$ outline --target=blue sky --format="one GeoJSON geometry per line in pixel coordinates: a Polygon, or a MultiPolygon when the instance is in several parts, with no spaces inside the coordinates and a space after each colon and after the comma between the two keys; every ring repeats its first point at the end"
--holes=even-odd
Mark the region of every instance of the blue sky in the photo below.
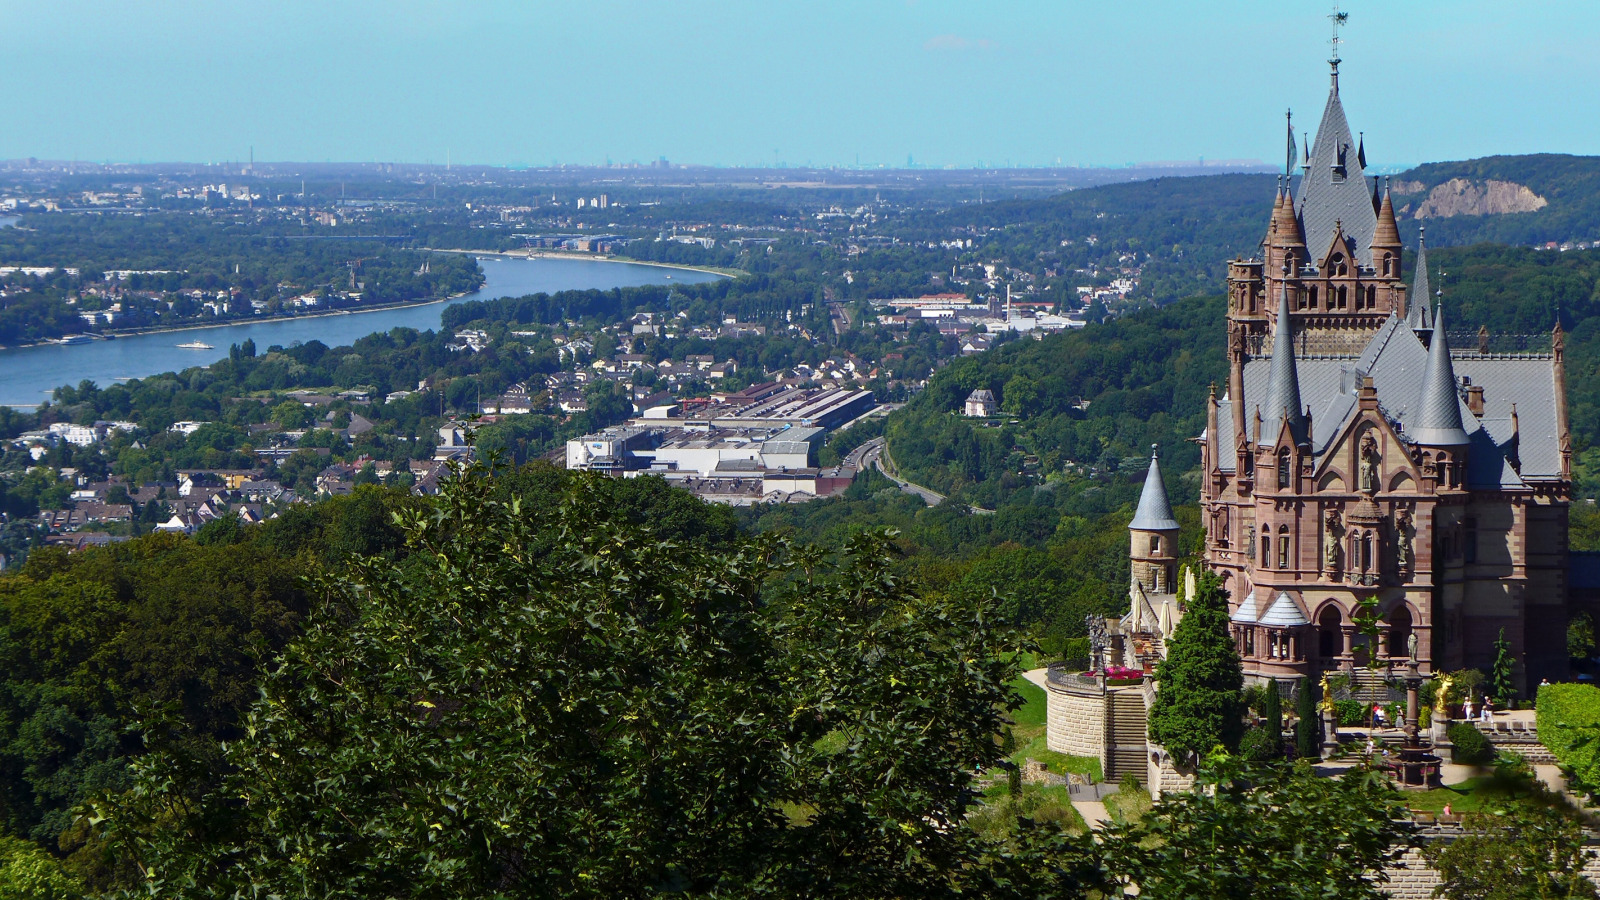
{"type": "MultiPolygon", "coordinates": [[[[605,2],[601,0],[254,0],[0,0],[9,38],[0,54],[8,107],[0,137],[0,157],[146,161],[256,159],[488,163],[530,165],[670,160],[721,165],[817,164],[959,165],[1119,164],[1199,157],[1281,159],[1283,110],[1292,105],[1300,127],[1313,128],[1326,97],[1329,4],[1278,0],[1191,2],[813,0],[605,2]]],[[[1366,131],[1370,161],[1380,165],[1524,152],[1600,153],[1595,83],[1600,80],[1600,15],[1593,0],[1528,3],[1347,0],[1342,91],[1353,129],[1366,131]]]]}

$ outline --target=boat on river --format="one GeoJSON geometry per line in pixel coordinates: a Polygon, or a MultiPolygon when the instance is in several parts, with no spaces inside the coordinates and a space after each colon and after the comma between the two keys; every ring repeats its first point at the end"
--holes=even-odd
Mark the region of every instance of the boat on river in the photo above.
{"type": "Polygon", "coordinates": [[[82,333],[64,336],[57,340],[56,343],[64,345],[82,344],[91,342],[95,339],[90,335],[82,333]]]}
{"type": "Polygon", "coordinates": [[[192,342],[181,343],[176,346],[182,349],[203,350],[209,350],[214,349],[213,346],[199,341],[190,341],[192,342]]]}

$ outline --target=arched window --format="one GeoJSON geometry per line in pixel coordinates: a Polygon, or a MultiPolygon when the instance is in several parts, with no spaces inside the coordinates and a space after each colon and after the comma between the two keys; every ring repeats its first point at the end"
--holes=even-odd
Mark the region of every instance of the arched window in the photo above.
{"type": "Polygon", "coordinates": [[[1288,527],[1285,525],[1279,527],[1278,550],[1278,569],[1289,569],[1290,547],[1290,537],[1288,527]]]}
{"type": "Polygon", "coordinates": [[[1340,310],[1347,309],[1347,285],[1338,285],[1334,287],[1335,295],[1335,307],[1340,310]]]}
{"type": "Polygon", "coordinates": [[[1407,608],[1402,605],[1389,615],[1389,657],[1409,658],[1410,652],[1408,644],[1408,638],[1412,631],[1412,618],[1407,608]]]}
{"type": "Polygon", "coordinates": [[[1318,627],[1319,637],[1318,650],[1320,658],[1325,661],[1334,660],[1342,651],[1341,615],[1337,607],[1330,606],[1319,616],[1318,627]]]}
{"type": "Polygon", "coordinates": [[[1342,254],[1335,254],[1330,260],[1329,266],[1331,274],[1335,276],[1343,276],[1347,274],[1347,268],[1345,258],[1342,254]]]}
{"type": "Polygon", "coordinates": [[[1311,286],[1308,290],[1308,307],[1313,310],[1317,309],[1318,299],[1318,288],[1315,286],[1311,286]]]}
{"type": "Polygon", "coordinates": [[[1376,308],[1376,286],[1368,286],[1366,289],[1366,308],[1371,310],[1376,308]]]}
{"type": "Polygon", "coordinates": [[[1369,572],[1372,570],[1373,558],[1373,536],[1370,531],[1362,532],[1360,548],[1361,557],[1360,562],[1360,567],[1363,572],[1369,572]]]}
{"type": "Polygon", "coordinates": [[[1261,563],[1263,567],[1269,566],[1271,557],[1271,538],[1270,534],[1265,534],[1261,539],[1261,563]]]}
{"type": "Polygon", "coordinates": [[[1160,554],[1160,537],[1157,535],[1151,535],[1149,541],[1149,554],[1153,556],[1160,554]]]}
{"type": "Polygon", "coordinates": [[[1393,254],[1389,253],[1385,253],[1382,258],[1382,275],[1389,276],[1393,274],[1393,254]]]}
{"type": "Polygon", "coordinates": [[[1278,455],[1277,476],[1277,486],[1279,490],[1291,488],[1292,463],[1291,454],[1289,448],[1281,448],[1278,455]]]}

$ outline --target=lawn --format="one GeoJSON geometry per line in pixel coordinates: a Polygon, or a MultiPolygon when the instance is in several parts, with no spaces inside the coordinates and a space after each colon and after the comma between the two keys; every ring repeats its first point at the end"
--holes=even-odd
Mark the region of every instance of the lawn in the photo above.
{"type": "Polygon", "coordinates": [[[1064,775],[1071,773],[1089,776],[1092,781],[1098,782],[1104,780],[1099,758],[1066,755],[1048,749],[1046,733],[1047,697],[1045,690],[1020,676],[1012,685],[1025,701],[1025,705],[1012,712],[1016,751],[1008,758],[1020,766],[1028,757],[1044,763],[1052,773],[1064,775]]]}
{"type": "Polygon", "coordinates": [[[1537,789],[1536,782],[1512,769],[1472,778],[1458,784],[1424,791],[1405,791],[1402,795],[1406,806],[1414,810],[1440,813],[1447,803],[1455,814],[1480,811],[1493,806],[1511,803],[1549,803],[1553,796],[1537,789]]]}

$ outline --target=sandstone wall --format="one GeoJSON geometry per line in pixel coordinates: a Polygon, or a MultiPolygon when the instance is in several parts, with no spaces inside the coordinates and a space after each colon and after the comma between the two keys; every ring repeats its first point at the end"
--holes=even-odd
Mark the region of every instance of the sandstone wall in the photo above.
{"type": "Polygon", "coordinates": [[[1105,766],[1106,704],[1105,696],[1097,691],[1075,690],[1052,682],[1048,687],[1047,726],[1047,745],[1050,750],[1071,755],[1098,758],[1105,766]]]}

